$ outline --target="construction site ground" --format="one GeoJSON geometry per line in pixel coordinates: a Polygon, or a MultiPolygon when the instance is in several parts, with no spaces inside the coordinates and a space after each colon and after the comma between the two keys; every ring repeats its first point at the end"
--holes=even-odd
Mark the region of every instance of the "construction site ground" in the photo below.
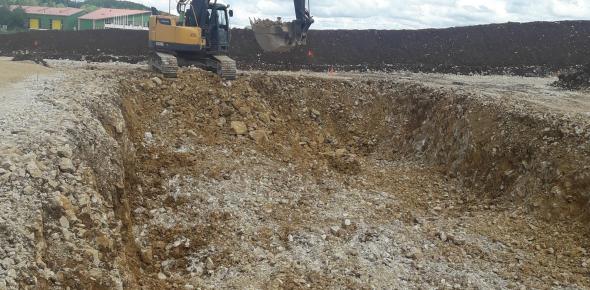
{"type": "Polygon", "coordinates": [[[177,79],[164,79],[140,64],[90,63],[65,60],[48,60],[49,67],[0,59],[0,75],[10,75],[0,85],[0,289],[210,289],[233,288],[258,289],[344,288],[359,289],[582,289],[590,287],[590,249],[587,224],[590,187],[590,94],[565,91],[550,86],[552,78],[395,73],[383,74],[243,71],[235,82],[222,82],[217,75],[197,69],[183,69],[177,79]]]}

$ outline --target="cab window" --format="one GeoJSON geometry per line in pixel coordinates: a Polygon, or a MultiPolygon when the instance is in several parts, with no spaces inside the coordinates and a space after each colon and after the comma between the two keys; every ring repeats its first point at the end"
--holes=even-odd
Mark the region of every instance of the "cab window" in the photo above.
{"type": "Polygon", "coordinates": [[[167,18],[158,18],[158,22],[161,24],[166,25],[171,25],[171,20],[167,18]]]}

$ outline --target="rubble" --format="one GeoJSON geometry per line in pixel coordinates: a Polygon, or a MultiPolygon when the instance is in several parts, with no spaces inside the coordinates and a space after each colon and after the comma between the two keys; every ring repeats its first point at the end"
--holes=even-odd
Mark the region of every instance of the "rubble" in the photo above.
{"type": "Polygon", "coordinates": [[[590,63],[577,69],[567,70],[563,72],[558,75],[558,81],[552,84],[554,86],[563,88],[571,90],[577,90],[586,89],[590,88],[590,63]]]}
{"type": "MultiPolygon", "coordinates": [[[[1,136],[0,153],[0,288],[47,285],[51,289],[103,289],[336,288],[487,288],[543,288],[550,284],[573,288],[588,288],[585,224],[578,218],[584,215],[588,157],[588,119],[582,112],[555,106],[540,106],[543,93],[502,98],[503,93],[476,77],[460,79],[463,85],[439,85],[442,80],[458,81],[452,76],[405,78],[374,75],[321,76],[292,74],[246,73],[228,87],[217,76],[196,69],[181,71],[174,87],[167,79],[157,86],[152,79],[157,76],[136,66],[106,63],[87,70],[85,64],[62,61],[48,61],[57,75],[27,97],[33,114],[21,119],[0,109],[1,136]]],[[[548,88],[551,94],[579,98],[548,88]]]]}

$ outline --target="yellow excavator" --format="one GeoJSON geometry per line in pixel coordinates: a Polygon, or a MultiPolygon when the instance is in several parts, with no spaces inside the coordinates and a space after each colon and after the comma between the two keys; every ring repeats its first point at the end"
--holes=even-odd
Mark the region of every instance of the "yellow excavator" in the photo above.
{"type": "Polygon", "coordinates": [[[224,79],[231,80],[236,78],[236,62],[228,57],[230,36],[229,17],[233,16],[233,11],[229,9],[229,5],[221,4],[216,1],[212,2],[208,0],[192,0],[189,4],[188,0],[180,0],[177,4],[178,16],[162,15],[153,8],[149,23],[149,46],[151,50],[149,61],[151,67],[160,72],[166,77],[176,77],[179,66],[188,66],[192,65],[216,72],[224,79]]]}
{"type": "MultiPolygon", "coordinates": [[[[230,5],[218,3],[214,0],[178,0],[176,9],[179,15],[163,15],[153,7],[149,22],[149,45],[150,49],[149,66],[161,73],[166,77],[177,77],[178,66],[188,66],[192,65],[215,72],[225,80],[232,80],[236,78],[236,62],[228,56],[230,43],[230,29],[229,18],[233,16],[233,10],[229,9],[230,5]]],[[[314,20],[305,8],[305,0],[294,0],[297,20],[290,23],[284,23],[280,21],[253,21],[252,26],[258,43],[264,51],[285,51],[295,46],[305,44],[308,29],[314,20]]]]}

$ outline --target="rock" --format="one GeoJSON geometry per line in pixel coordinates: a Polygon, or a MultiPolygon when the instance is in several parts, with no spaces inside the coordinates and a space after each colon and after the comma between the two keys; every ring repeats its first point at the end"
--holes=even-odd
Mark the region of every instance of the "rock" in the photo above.
{"type": "Polygon", "coordinates": [[[206,264],[205,265],[207,270],[214,270],[214,264],[211,258],[209,256],[206,260],[206,264]]]}
{"type": "Polygon", "coordinates": [[[415,217],[414,219],[414,223],[418,225],[423,225],[425,224],[425,220],[423,218],[419,217],[415,217]]]}
{"type": "Polygon", "coordinates": [[[107,251],[111,251],[113,244],[112,240],[105,234],[101,233],[97,236],[96,241],[100,249],[107,251]]]}
{"type": "Polygon", "coordinates": [[[233,113],[233,107],[230,106],[225,103],[221,103],[219,109],[221,115],[225,117],[230,117],[233,113]]]}
{"type": "Polygon", "coordinates": [[[268,135],[266,131],[264,130],[254,130],[250,132],[249,135],[257,144],[260,144],[264,142],[268,141],[268,135]]]}
{"type": "Polygon", "coordinates": [[[264,122],[265,124],[269,124],[271,121],[270,113],[266,112],[262,113],[260,113],[259,116],[260,120],[264,122]]]}
{"type": "Polygon", "coordinates": [[[38,167],[35,161],[33,160],[32,160],[27,163],[26,168],[27,172],[29,173],[31,177],[35,178],[39,178],[42,176],[42,172],[38,167]]]}
{"type": "Polygon", "coordinates": [[[0,168],[4,169],[8,171],[13,171],[14,166],[11,160],[5,160],[0,163],[0,168]]]}
{"type": "Polygon", "coordinates": [[[245,116],[249,116],[247,115],[251,114],[251,108],[247,106],[241,106],[237,108],[240,114],[245,117],[245,116]]]}
{"type": "Polygon", "coordinates": [[[322,114],[318,111],[319,110],[313,109],[311,111],[312,116],[317,118],[318,117],[322,114]]]}
{"type": "Polygon", "coordinates": [[[70,219],[76,219],[75,210],[74,206],[72,204],[69,199],[64,195],[60,193],[56,196],[56,199],[58,199],[58,203],[65,213],[69,220],[70,219]]]}
{"type": "Polygon", "coordinates": [[[70,225],[68,220],[66,216],[62,216],[61,218],[60,216],[59,223],[63,229],[64,228],[69,229],[70,225]]]}
{"type": "Polygon", "coordinates": [[[15,269],[9,269],[6,273],[6,275],[10,278],[15,279],[17,276],[17,274],[15,269]]]}
{"type": "Polygon", "coordinates": [[[73,154],[71,147],[68,144],[62,146],[57,149],[57,153],[59,157],[70,158],[74,155],[73,154]]]}
{"type": "Polygon", "coordinates": [[[411,248],[407,250],[406,255],[407,258],[416,259],[418,259],[422,257],[422,252],[419,248],[415,247],[411,247],[411,248]]]}
{"type": "Polygon", "coordinates": [[[122,134],[123,132],[124,127],[124,123],[120,121],[115,124],[115,129],[118,134],[122,134]]]}
{"type": "Polygon", "coordinates": [[[195,289],[195,287],[193,285],[189,284],[185,284],[184,287],[184,289],[189,290],[195,289]]]}
{"type": "Polygon", "coordinates": [[[29,186],[26,186],[23,190],[24,193],[27,194],[32,194],[34,190],[33,187],[29,186]]]}
{"type": "Polygon", "coordinates": [[[188,137],[189,136],[194,138],[198,137],[198,134],[192,130],[190,130],[190,129],[186,131],[188,137]]]}
{"type": "Polygon", "coordinates": [[[167,278],[167,277],[164,273],[160,272],[157,274],[157,278],[160,280],[166,280],[167,278]]]}
{"type": "Polygon", "coordinates": [[[163,81],[159,78],[157,77],[155,77],[151,79],[153,83],[159,86],[162,85],[163,81]]]}
{"type": "Polygon", "coordinates": [[[78,206],[83,207],[89,203],[90,199],[89,195],[85,193],[80,193],[77,197],[78,206]]]}
{"type": "Polygon", "coordinates": [[[228,122],[227,121],[224,117],[220,117],[216,122],[219,127],[221,127],[226,126],[224,125],[228,122]]]}
{"type": "Polygon", "coordinates": [[[71,159],[63,157],[62,159],[61,157],[58,165],[61,171],[64,172],[69,173],[73,173],[75,172],[75,168],[73,164],[71,159]]]}
{"type": "Polygon", "coordinates": [[[341,226],[332,226],[331,228],[330,226],[330,231],[333,235],[337,235],[339,232],[341,228],[339,227],[341,226]]]}
{"type": "Polygon", "coordinates": [[[168,99],[167,101],[166,99],[166,103],[165,101],[167,107],[171,107],[176,105],[177,104],[175,99],[168,99]]]}
{"type": "Polygon", "coordinates": [[[247,133],[248,131],[247,127],[245,123],[241,121],[232,121],[231,123],[231,127],[234,131],[236,135],[243,135],[247,133]]]}
{"type": "Polygon", "coordinates": [[[141,250],[141,258],[145,263],[150,264],[153,262],[153,252],[151,247],[147,247],[147,248],[141,250]]]}
{"type": "Polygon", "coordinates": [[[145,132],[144,135],[144,142],[147,144],[152,144],[155,140],[152,133],[150,132],[145,132]]]}
{"type": "Polygon", "coordinates": [[[9,257],[7,257],[0,261],[0,265],[5,269],[10,269],[15,263],[13,259],[9,257]]]}
{"type": "Polygon", "coordinates": [[[441,241],[445,242],[447,241],[447,237],[446,233],[445,233],[441,231],[441,232],[438,233],[438,235],[441,240],[441,241]]]}
{"type": "Polygon", "coordinates": [[[345,149],[337,149],[335,152],[335,157],[339,157],[338,158],[342,157],[347,154],[347,150],[345,149]]]}
{"type": "Polygon", "coordinates": [[[344,227],[348,227],[352,225],[352,223],[350,219],[346,219],[343,221],[343,225],[344,227]]]}

